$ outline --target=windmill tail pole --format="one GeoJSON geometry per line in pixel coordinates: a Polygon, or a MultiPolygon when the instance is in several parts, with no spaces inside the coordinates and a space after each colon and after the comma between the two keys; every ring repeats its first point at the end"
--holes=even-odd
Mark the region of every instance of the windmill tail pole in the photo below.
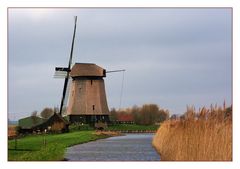
{"type": "Polygon", "coordinates": [[[119,109],[120,110],[122,102],[123,89],[124,81],[124,72],[127,70],[123,69],[119,69],[121,70],[116,70],[106,71],[106,73],[112,73],[119,72],[123,72],[122,81],[120,94],[120,98],[119,109]]]}
{"type": "Polygon", "coordinates": [[[106,73],[111,73],[118,72],[127,71],[124,69],[119,69],[121,70],[116,70],[106,71],[106,73]]]}
{"type": "MultiPolygon", "coordinates": [[[[69,61],[68,66],[68,70],[69,70],[70,70],[72,62],[73,51],[74,47],[75,38],[76,30],[77,20],[77,16],[75,16],[75,22],[73,35],[71,49],[69,61]]],[[[67,87],[68,83],[69,75],[69,71],[67,73],[67,75],[65,79],[63,90],[61,102],[60,109],[60,115],[62,115],[63,106],[66,94],[67,87]]]]}

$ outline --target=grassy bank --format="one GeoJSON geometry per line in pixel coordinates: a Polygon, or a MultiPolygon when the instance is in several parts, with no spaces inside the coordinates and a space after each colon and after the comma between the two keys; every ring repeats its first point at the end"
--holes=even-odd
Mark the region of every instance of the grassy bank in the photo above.
{"type": "Polygon", "coordinates": [[[227,112],[225,108],[212,108],[208,110],[204,108],[198,112],[195,112],[194,109],[188,109],[187,116],[183,119],[171,120],[164,122],[158,130],[153,140],[153,144],[161,156],[161,160],[174,161],[176,160],[181,161],[232,161],[232,120],[231,111],[227,112]]]}
{"type": "Polygon", "coordinates": [[[15,149],[15,140],[9,140],[8,143],[8,160],[13,161],[54,161],[63,160],[66,147],[72,146],[78,144],[87,142],[103,138],[109,137],[110,136],[106,133],[102,134],[96,133],[93,131],[80,131],[76,132],[61,134],[50,134],[43,136],[45,135],[35,135],[27,136],[23,138],[17,140],[17,149],[15,149]]]}
{"type": "Polygon", "coordinates": [[[155,131],[157,130],[159,126],[157,125],[145,125],[129,124],[115,124],[113,125],[108,127],[106,130],[117,131],[155,131]]]}

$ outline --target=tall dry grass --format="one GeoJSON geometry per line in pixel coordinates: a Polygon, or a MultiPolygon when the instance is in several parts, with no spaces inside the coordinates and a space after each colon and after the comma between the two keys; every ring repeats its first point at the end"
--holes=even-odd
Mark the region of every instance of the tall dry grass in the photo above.
{"type": "Polygon", "coordinates": [[[17,126],[15,125],[9,125],[8,128],[8,138],[11,138],[17,136],[17,126]]]}
{"type": "Polygon", "coordinates": [[[210,109],[203,108],[196,112],[194,108],[188,108],[186,112],[184,117],[178,119],[165,121],[158,130],[153,140],[153,145],[160,154],[161,160],[172,161],[232,161],[232,112],[231,108],[226,109],[224,105],[223,108],[215,106],[213,109],[212,105],[210,109]]]}

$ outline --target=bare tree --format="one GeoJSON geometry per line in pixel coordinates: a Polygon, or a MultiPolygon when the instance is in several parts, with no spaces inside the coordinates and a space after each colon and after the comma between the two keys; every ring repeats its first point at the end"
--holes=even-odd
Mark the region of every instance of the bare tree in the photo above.
{"type": "Polygon", "coordinates": [[[117,114],[118,114],[115,108],[112,108],[110,112],[110,117],[111,121],[116,121],[117,119],[117,114]]]}
{"type": "Polygon", "coordinates": [[[113,108],[111,111],[111,114],[112,120],[119,116],[119,115],[132,114],[134,121],[136,124],[145,125],[149,125],[162,122],[165,120],[169,118],[169,112],[168,110],[160,109],[159,108],[157,104],[144,104],[142,107],[134,106],[132,108],[128,108],[124,110],[118,110],[118,111],[113,108]]]}
{"type": "Polygon", "coordinates": [[[33,111],[31,114],[32,123],[34,124],[37,123],[37,114],[38,112],[37,111],[33,111]]]}
{"type": "Polygon", "coordinates": [[[59,111],[60,111],[58,107],[54,107],[54,111],[53,109],[54,113],[59,113],[59,111]]]}
{"type": "Polygon", "coordinates": [[[37,111],[33,111],[31,114],[31,117],[36,117],[38,112],[37,111]]]}
{"type": "Polygon", "coordinates": [[[52,116],[54,114],[54,110],[51,108],[44,108],[40,114],[41,117],[44,118],[48,118],[52,116]]]}
{"type": "Polygon", "coordinates": [[[140,112],[141,116],[141,120],[142,119],[140,123],[140,124],[147,125],[154,124],[155,121],[156,123],[157,117],[157,116],[159,109],[157,105],[155,104],[146,104],[144,105],[143,105],[140,112]]]}

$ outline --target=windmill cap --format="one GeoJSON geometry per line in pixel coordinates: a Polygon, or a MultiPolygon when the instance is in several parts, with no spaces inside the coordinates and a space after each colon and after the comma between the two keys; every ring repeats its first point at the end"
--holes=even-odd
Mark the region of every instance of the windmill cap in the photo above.
{"type": "Polygon", "coordinates": [[[93,63],[75,63],[71,70],[70,75],[72,77],[93,77],[91,76],[98,77],[105,77],[106,75],[106,70],[99,66],[93,63]]]}

